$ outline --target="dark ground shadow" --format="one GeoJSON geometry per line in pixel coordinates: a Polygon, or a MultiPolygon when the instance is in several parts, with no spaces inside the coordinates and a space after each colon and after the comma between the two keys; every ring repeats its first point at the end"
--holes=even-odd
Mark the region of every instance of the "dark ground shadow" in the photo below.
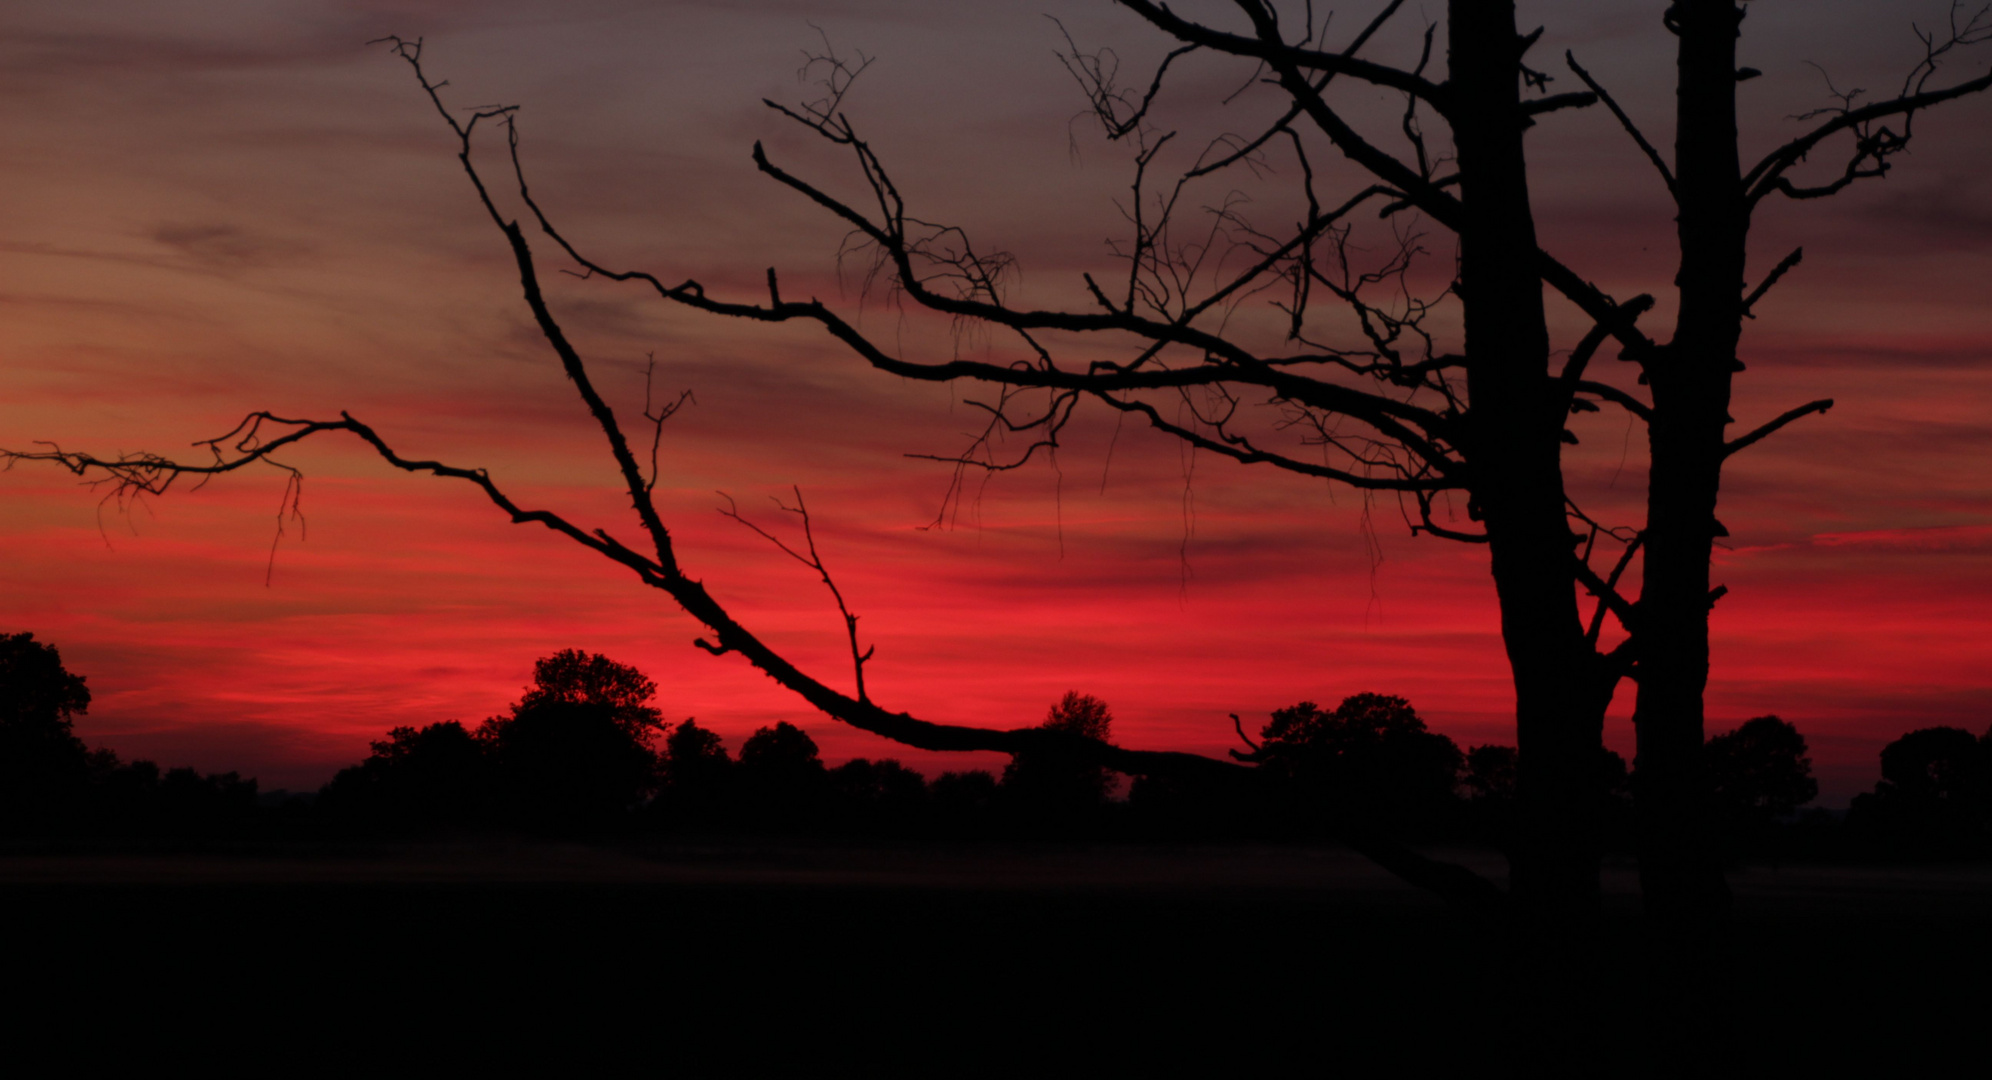
{"type": "MultiPolygon", "coordinates": [[[[1325,848],[683,847],[633,853],[560,846],[460,843],[269,855],[0,857],[0,899],[12,928],[8,980],[33,998],[8,1024],[31,1038],[79,1025],[99,1037],[66,1043],[85,1056],[127,1036],[158,1059],[252,1060],[290,1072],[361,1065],[403,1072],[532,1059],[586,1071],[613,1065],[713,1075],[781,1061],[824,1073],[1106,1075],[1212,1067],[1240,1076],[1341,1071],[1521,1075],[1517,997],[1500,982],[1483,944],[1434,902],[1396,886],[1349,854],[1325,848]]],[[[1896,1069],[1975,1042],[1985,1000],[1981,960],[1992,953],[1985,872],[1785,872],[1744,874],[1733,1006],[1745,1033],[1735,1057],[1701,1072],[1782,1070],[1884,1052],[1896,1069]]],[[[1640,1048],[1642,946],[1626,895],[1615,896],[1604,947],[1627,961],[1598,975],[1592,1019],[1530,1018],[1613,1075],[1667,1074],[1640,1048]]]]}

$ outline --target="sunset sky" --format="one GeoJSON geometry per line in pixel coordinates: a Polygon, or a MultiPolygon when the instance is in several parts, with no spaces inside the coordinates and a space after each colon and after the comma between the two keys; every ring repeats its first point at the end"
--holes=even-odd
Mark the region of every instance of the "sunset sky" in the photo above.
{"type": "MultiPolygon", "coordinates": [[[[846,104],[920,212],[1020,258],[1022,298],[1084,309],[1081,271],[1109,275],[1131,163],[1086,120],[1051,13],[1084,45],[1113,47],[1139,82],[1169,43],[1102,0],[476,3],[306,0],[0,5],[0,446],[182,453],[252,411],[367,420],[404,454],[487,468],[517,499],[634,536],[602,442],[526,313],[503,241],[476,203],[448,133],[402,63],[369,38],[418,35],[452,105],[518,104],[526,162],[543,205],[601,259],[754,301],[773,265],[788,296],[819,296],[910,356],[1013,355],[1012,345],[863,295],[827,216],[753,169],[750,147],[846,195],[857,191],[849,163],[759,103],[811,96],[796,70],[820,36],[876,59],[846,104]]],[[[768,499],[802,487],[827,561],[878,651],[867,678],[879,703],[937,721],[1023,726],[1068,688],[1107,699],[1123,745],[1218,752],[1235,742],[1228,717],[1371,691],[1400,694],[1462,744],[1511,740],[1509,692],[1483,550],[1409,535],[1396,502],[1214,459],[1083,408],[1058,459],[979,482],[946,518],[949,469],[906,454],[958,452],[978,425],[975,387],[905,383],[874,372],[818,331],[723,322],[605,282],[558,278],[552,295],[619,413],[641,413],[648,354],[660,390],[697,397],[664,431],[658,499],[685,563],[750,627],[837,686],[850,685],[835,607],[813,575],[715,511],[729,494],[768,528],[787,527],[768,499]]],[[[511,526],[469,485],[396,473],[351,439],[323,438],[285,457],[305,472],[303,514],[273,545],[284,477],[265,468],[122,508],[49,465],[0,472],[0,627],[52,642],[96,694],[78,733],[125,756],[257,775],[266,787],[316,788],[391,726],[491,716],[517,697],[535,658],[567,646],[606,653],[653,676],[668,717],[695,716],[730,743],[779,718],[801,723],[831,758],[896,756],[929,772],[993,762],[914,754],[821,718],[740,661],[691,648],[701,630],[660,592],[543,529],[511,526]]],[[[1800,242],[1807,255],[1748,325],[1735,417],[1745,429],[1813,397],[1839,403],[1731,462],[1720,515],[1732,535],[1719,561],[1710,729],[1776,712],[1808,735],[1828,806],[1872,784],[1878,747],[1911,727],[1992,725],[1992,97],[1925,114],[1894,174],[1823,203],[1767,203],[1753,235],[1752,279],[1800,242]]],[[[1672,214],[1662,186],[1605,112],[1548,116],[1530,136],[1538,219],[1546,247],[1613,294],[1656,293],[1655,332],[1671,320],[1672,214]]],[[[1839,87],[1891,91],[1921,52],[1909,23],[1941,21],[1944,3],[1756,2],[1744,27],[1746,161],[1800,130],[1792,115],[1829,103],[1817,62],[1839,87]]],[[[1657,0],[1522,3],[1524,23],[1548,28],[1533,57],[1554,73],[1572,48],[1660,142],[1670,138],[1670,47],[1657,0]]],[[[1187,134],[1251,129],[1278,109],[1270,92],[1216,104],[1251,72],[1214,60],[1185,67],[1158,120],[1187,134]]],[[[1632,506],[1643,483],[1642,434],[1611,413],[1580,425],[1572,481],[1601,507],[1632,506]]],[[[1615,704],[1607,741],[1630,756],[1629,685],[1615,704]]],[[[1417,14],[1373,56],[1408,63],[1417,14]]],[[[1338,45],[1381,3],[1364,0],[1330,25],[1338,45]]],[[[1551,304],[1562,349],[1584,331],[1566,305],[1551,304]]],[[[1428,227],[1432,266],[1450,263],[1451,238],[1428,227]]],[[[1984,48],[1939,82],[1984,71],[1984,48]]],[[[1255,301],[1239,317],[1247,334],[1271,311],[1255,301]]],[[[1358,116],[1395,107],[1350,93],[1358,116]]],[[[1359,184],[1338,162],[1326,186],[1359,184]]]]}

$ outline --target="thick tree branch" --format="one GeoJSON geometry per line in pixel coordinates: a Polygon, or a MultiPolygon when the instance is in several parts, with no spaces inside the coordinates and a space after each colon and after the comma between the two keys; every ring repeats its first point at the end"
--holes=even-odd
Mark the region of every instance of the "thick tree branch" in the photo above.
{"type": "Polygon", "coordinates": [[[1643,421],[1649,423],[1653,421],[1653,411],[1651,407],[1625,391],[1607,384],[1588,380],[1578,380],[1573,384],[1573,391],[1578,394],[1590,394],[1619,406],[1643,421]]]}
{"type": "Polygon", "coordinates": [[[1603,102],[1659,173],[1670,194],[1678,198],[1677,184],[1672,170],[1661,155],[1622,108],[1601,85],[1576,61],[1572,52],[1566,50],[1566,64],[1603,102]]]}
{"type": "Polygon", "coordinates": [[[1638,297],[1621,304],[1544,251],[1537,251],[1538,269],[1544,281],[1574,304],[1596,323],[1605,327],[1622,345],[1625,358],[1644,362],[1656,354],[1657,344],[1636,327],[1637,318],[1652,306],[1652,297],[1638,297]]]}
{"type": "Polygon", "coordinates": [[[1597,103],[1601,96],[1596,92],[1570,92],[1527,101],[1521,104],[1522,115],[1530,118],[1568,108],[1585,108],[1597,103]]]}
{"type": "Polygon", "coordinates": [[[1410,525],[1412,536],[1422,532],[1436,537],[1462,543],[1483,544],[1491,542],[1491,536],[1485,532],[1471,532],[1438,524],[1432,515],[1433,507],[1429,492],[1419,492],[1420,521],[1410,525]]]}
{"type": "MultiPolygon", "coordinates": [[[[1635,606],[1617,591],[1615,584],[1600,577],[1587,563],[1573,555],[1572,562],[1574,575],[1579,583],[1609,609],[1628,632],[1637,632],[1637,614],[1635,606]]],[[[1629,555],[1624,560],[1629,563],[1629,555]]],[[[1614,577],[1619,572],[1615,568],[1614,577]]]]}
{"type": "Polygon", "coordinates": [[[700,583],[686,576],[674,561],[656,559],[635,551],[600,530],[585,530],[554,511],[524,509],[499,488],[486,471],[401,456],[369,426],[343,412],[337,421],[297,420],[258,411],[228,435],[199,444],[234,453],[207,465],[185,464],[148,454],[104,460],[85,453],[0,451],[8,461],[51,461],[83,477],[97,472],[114,484],[151,493],[163,492],[178,475],[213,476],[269,461],[270,454],[320,433],[343,431],[357,435],[394,468],[472,482],[516,524],[537,523],[632,570],[644,583],[664,591],[713,632],[716,643],[702,642],[709,652],[739,654],[827,714],[856,727],[925,750],[983,750],[1010,753],[1052,750],[1118,771],[1231,779],[1250,774],[1243,766],[1186,753],[1129,750],[1079,736],[1034,727],[1004,730],[934,723],[885,710],[867,700],[846,696],[806,675],[741,625],[700,583]],[[290,429],[275,438],[264,438],[265,424],[290,429]]]}
{"type": "Polygon", "coordinates": [[[1789,424],[1805,416],[1815,413],[1823,414],[1834,405],[1834,399],[1821,399],[1793,408],[1750,432],[1726,443],[1723,450],[1723,457],[1728,457],[1760,441],[1789,424]]]}
{"type": "MultiPolygon", "coordinates": [[[[1602,582],[1612,595],[1616,595],[1616,587],[1631,564],[1644,541],[1646,535],[1642,533],[1635,536],[1623,549],[1609,576],[1602,582]]],[[[1595,648],[1600,638],[1608,605],[1605,594],[1600,594],[1586,633],[1586,642],[1595,648]]]]}
{"type": "MultiPolygon", "coordinates": [[[[1594,325],[1574,349],[1559,376],[1559,382],[1565,389],[1566,401],[1584,384],[1583,377],[1598,349],[1615,333],[1613,325],[1601,322],[1594,325]]],[[[1651,295],[1641,294],[1616,307],[1612,314],[1621,321],[1635,319],[1653,307],[1655,301],[1651,295]]]]}
{"type": "MultiPolygon", "coordinates": [[[[1803,135],[1788,142],[1769,153],[1742,178],[1747,203],[1753,207],[1772,191],[1782,191],[1795,197],[1818,196],[1840,190],[1858,176],[1857,167],[1862,160],[1878,158],[1892,152],[1891,144],[1877,142],[1872,149],[1863,147],[1846,174],[1821,188],[1797,188],[1783,176],[1826,139],[1839,132],[1853,130],[1879,119],[1905,114],[1992,88],[1992,70],[1984,75],[1943,89],[1912,94],[1842,112],[1803,135]]],[[[1884,129],[1879,135],[1892,135],[1884,129]]]]}
{"type": "Polygon", "coordinates": [[[1753,308],[1785,274],[1799,264],[1803,257],[1803,247],[1796,249],[1781,260],[1758,286],[1748,294],[1742,305],[1742,312],[1745,318],[1755,318],[1753,308]]]}
{"type": "MultiPolygon", "coordinates": [[[[1450,92],[1446,87],[1405,71],[1356,58],[1352,53],[1399,5],[1393,4],[1379,20],[1374,21],[1349,51],[1333,53],[1283,42],[1276,37],[1270,40],[1262,33],[1250,37],[1219,30],[1179,17],[1166,5],[1143,0],[1115,0],[1122,5],[1176,39],[1230,55],[1259,60],[1272,65],[1347,76],[1418,97],[1443,114],[1449,108],[1450,92]]],[[[1263,17],[1252,5],[1239,4],[1256,23],[1263,17]]]]}

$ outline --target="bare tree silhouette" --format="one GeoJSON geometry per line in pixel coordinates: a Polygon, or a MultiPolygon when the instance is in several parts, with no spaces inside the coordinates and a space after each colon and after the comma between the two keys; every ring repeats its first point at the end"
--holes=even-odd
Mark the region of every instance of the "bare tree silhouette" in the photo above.
{"type": "MultiPolygon", "coordinates": [[[[844,108],[858,65],[827,50],[810,61],[824,95],[795,107],[768,103],[851,157],[866,201],[849,203],[754,151],[757,168],[850,228],[850,246],[901,299],[1014,337],[1014,362],[902,356],[820,301],[784,299],[772,268],[765,298],[719,298],[698,282],[597,263],[553,223],[526,181],[515,107],[452,112],[422,67],[421,42],[389,39],[449,127],[481,204],[512,250],[527,306],[607,441],[643,536],[640,546],[511,499],[484,470],[404,457],[361,420],[250,415],[195,464],[144,453],[108,459],[58,449],[11,453],[144,493],[241,469],[322,432],[350,432],[396,468],[473,482],[516,523],[538,523],[623,566],[711,629],[700,648],[743,657],[831,717],[919,749],[1058,753],[1128,774],[1242,778],[1249,767],[1187,754],[1132,750],[1052,728],[993,730],[922,720],[835,689],[765,644],[685,570],[651,495],[657,460],[644,464],[545,297],[527,231],[534,227],[589,275],[646,285],[663,299],[712,314],[763,322],[812,321],[879,371],[924,381],[979,380],[995,389],[985,436],[949,460],[957,470],[1012,468],[1051,447],[1081,403],[1129,414],[1205,452],[1397,497],[1414,532],[1486,546],[1514,682],[1518,753],[1513,895],[1539,928],[1578,926],[1598,907],[1597,785],[1604,711],[1622,680],[1635,679],[1642,874],[1650,911],[1690,935],[1722,923],[1728,894],[1707,838],[1700,770],[1710,608],[1723,592],[1709,577],[1723,465],[1729,457],[1832,402],[1809,401],[1734,437],[1728,410],[1744,319],[1800,257],[1796,251],[1748,286],[1745,244],[1753,211],[1770,195],[1810,200],[1887,172],[1921,110],[1992,87],[1992,75],[1938,85],[1938,71],[1992,31],[1982,10],[1924,36],[1925,54],[1894,98],[1861,106],[1849,96],[1809,119],[1813,127],[1745,169],[1737,135],[1737,38],[1746,8],[1735,0],[1677,0],[1655,14],[1677,41],[1677,129],[1671,162],[1574,55],[1563,60],[1587,91],[1548,93],[1551,76],[1526,59],[1542,32],[1520,33],[1510,0],[1449,0],[1440,76],[1438,24],[1425,26],[1417,62],[1400,68],[1365,59],[1363,50],[1403,6],[1391,0],[1347,44],[1331,49],[1310,8],[1237,0],[1228,25],[1196,22],[1148,0],[1118,2],[1177,44],[1144,84],[1123,85],[1112,54],[1070,44],[1065,59],[1108,138],[1133,146],[1135,176],[1118,282],[1085,277],[1077,308],[1034,308],[1009,302],[1012,257],[975,246],[962,229],[923,219],[844,108]],[[1653,297],[1612,298],[1537,242],[1525,132],[1554,112],[1605,105],[1663,181],[1679,220],[1678,317],[1665,339],[1639,328],[1653,297]],[[1283,105],[1256,130],[1215,140],[1184,171],[1160,182],[1159,92],[1190,55],[1228,59],[1281,92],[1283,105]],[[1609,525],[1579,506],[1562,474],[1571,414],[1617,408],[1646,426],[1651,464],[1644,521],[1609,525]],[[1410,293],[1418,235],[1405,227],[1381,262],[1364,262],[1350,241],[1358,210],[1429,221],[1457,237],[1457,271],[1434,297],[1410,293]],[[1259,174],[1275,154],[1289,162],[1302,219],[1273,229],[1223,201],[1203,228],[1190,225],[1193,185],[1259,174]],[[1286,338],[1269,349],[1228,330],[1228,318],[1246,298],[1271,295],[1286,316],[1286,338]],[[473,136],[495,124],[506,139],[519,216],[473,161],[473,136]],[[1399,96],[1404,108],[1381,136],[1334,96],[1346,87],[1399,96]],[[1545,293],[1573,305],[1591,324],[1556,365],[1545,293]],[[1329,154],[1354,162],[1371,181],[1339,199],[1322,197],[1315,162],[1329,154]],[[1057,342],[1076,334],[1121,346],[1119,359],[1062,360],[1057,342]],[[1844,166],[1823,181],[1801,179],[1802,164],[1846,142],[1844,166]],[[1613,343],[1626,367],[1600,375],[1593,360],[1613,343]],[[1449,339],[1435,313],[1450,305],[1461,329],[1449,339]],[[998,453],[1005,436],[1026,437],[1022,453],[998,453]]],[[[1485,880],[1345,820],[1341,835],[1404,877],[1478,910],[1507,910],[1509,898],[1485,880]]],[[[867,654],[813,543],[789,553],[821,573],[840,607],[860,681],[867,654]]],[[[671,410],[645,410],[653,435],[671,410]]]]}

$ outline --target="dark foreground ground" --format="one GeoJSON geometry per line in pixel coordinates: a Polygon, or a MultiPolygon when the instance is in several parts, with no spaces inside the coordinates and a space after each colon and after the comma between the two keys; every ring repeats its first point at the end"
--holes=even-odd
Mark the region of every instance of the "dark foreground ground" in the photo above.
{"type": "MultiPolygon", "coordinates": [[[[1754,868],[1737,872],[1738,932],[1726,1005],[1737,1035],[1726,1051],[1693,1050],[1641,1020],[1670,1002],[1654,993],[1629,870],[1613,870],[1602,944],[1608,962],[1554,1010],[1517,991],[1498,951],[1433,902],[1340,849],[1308,847],[799,846],[728,844],[620,848],[466,840],[411,844],[165,853],[13,850],[0,856],[10,1047],[50,1041],[82,1063],[114,1053],[274,1072],[445,1072],[533,1062],[571,1076],[623,1072],[724,1075],[780,1059],[790,1074],[960,1074],[1479,1075],[1783,1075],[1914,1074],[1954,1053],[1983,1067],[1992,938],[1992,866],[1754,868]]],[[[1493,856],[1459,855],[1498,875],[1493,856]]]]}

